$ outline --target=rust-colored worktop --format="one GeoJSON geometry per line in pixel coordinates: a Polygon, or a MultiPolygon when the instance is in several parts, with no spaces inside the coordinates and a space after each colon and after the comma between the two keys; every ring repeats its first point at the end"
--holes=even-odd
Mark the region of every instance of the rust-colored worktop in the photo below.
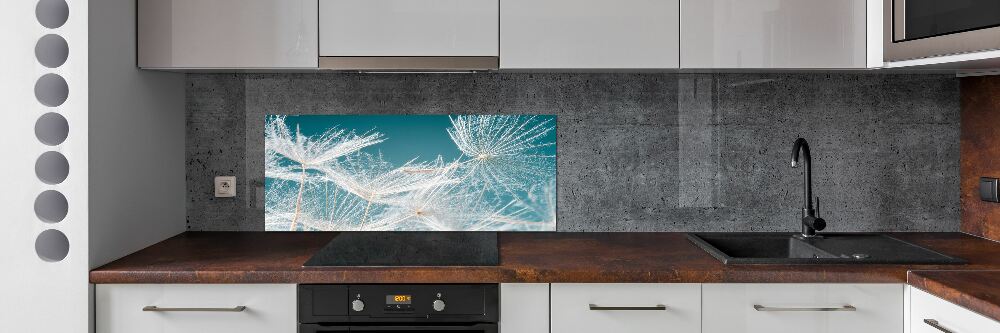
{"type": "Polygon", "coordinates": [[[501,266],[492,267],[301,267],[303,263],[332,238],[334,233],[224,232],[186,232],[96,269],[90,273],[91,283],[453,283],[544,282],[689,282],[693,283],[758,282],[805,283],[809,282],[906,283],[908,270],[1000,270],[1000,243],[958,233],[894,233],[894,237],[968,260],[968,265],[779,265],[726,266],[688,241],[683,233],[502,233],[499,240],[501,266]]]}
{"type": "Polygon", "coordinates": [[[1000,322],[1000,270],[966,271],[943,271],[911,271],[908,275],[908,283],[913,286],[943,299],[979,313],[1000,322]]]}

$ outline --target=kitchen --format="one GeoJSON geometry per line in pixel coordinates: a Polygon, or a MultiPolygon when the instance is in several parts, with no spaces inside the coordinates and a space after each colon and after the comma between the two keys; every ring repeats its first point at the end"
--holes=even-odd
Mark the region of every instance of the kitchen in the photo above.
{"type": "Polygon", "coordinates": [[[537,0],[41,0],[13,2],[3,11],[4,77],[6,163],[2,170],[14,185],[1,192],[9,226],[0,238],[9,272],[0,281],[0,331],[80,332],[332,332],[443,331],[472,332],[1000,332],[1000,231],[996,157],[1000,80],[996,79],[1000,9],[990,1],[970,1],[951,7],[933,1],[537,0]]]}

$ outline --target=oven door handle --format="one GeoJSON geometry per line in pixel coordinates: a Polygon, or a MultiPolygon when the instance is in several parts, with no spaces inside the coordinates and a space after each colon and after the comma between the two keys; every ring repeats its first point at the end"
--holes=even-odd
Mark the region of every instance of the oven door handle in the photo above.
{"type": "Polygon", "coordinates": [[[317,333],[340,332],[350,332],[350,326],[330,326],[308,325],[300,325],[298,332],[301,333],[317,333]]]}
{"type": "Polygon", "coordinates": [[[433,325],[429,325],[415,324],[411,326],[350,326],[350,332],[411,332],[430,331],[461,331],[472,332],[497,333],[497,326],[494,324],[480,324],[447,326],[433,325]]]}

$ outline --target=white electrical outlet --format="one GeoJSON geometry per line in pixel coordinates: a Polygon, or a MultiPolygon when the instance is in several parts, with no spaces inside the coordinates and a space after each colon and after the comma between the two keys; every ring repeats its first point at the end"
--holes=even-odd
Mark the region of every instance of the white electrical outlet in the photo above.
{"type": "Polygon", "coordinates": [[[217,176],[214,181],[215,187],[215,197],[236,197],[236,176],[217,176]]]}

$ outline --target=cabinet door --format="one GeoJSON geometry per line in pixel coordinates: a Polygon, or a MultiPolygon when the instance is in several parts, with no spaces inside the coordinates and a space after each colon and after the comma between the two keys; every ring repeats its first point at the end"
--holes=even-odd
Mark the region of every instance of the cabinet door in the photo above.
{"type": "Polygon", "coordinates": [[[358,57],[375,56],[418,56],[431,57],[452,56],[498,56],[499,22],[499,0],[319,0],[320,14],[320,56],[358,57]]]}
{"type": "Polygon", "coordinates": [[[500,297],[501,301],[500,318],[500,331],[507,333],[549,333],[549,284],[541,283],[506,283],[500,285],[500,297]]]}
{"type": "Polygon", "coordinates": [[[678,333],[700,333],[701,309],[700,284],[551,284],[551,333],[597,333],[618,332],[641,333],[665,332],[678,333]]]}
{"type": "Polygon", "coordinates": [[[296,289],[294,284],[243,285],[166,285],[156,284],[140,285],[96,285],[96,327],[98,333],[132,333],[139,332],[162,333],[238,332],[243,333],[293,333],[297,331],[296,305],[296,289]],[[244,305],[243,311],[219,311],[244,305]],[[148,306],[155,306],[164,311],[149,311],[148,306]]]}
{"type": "Polygon", "coordinates": [[[871,333],[903,333],[903,310],[904,286],[900,284],[703,284],[704,325],[704,333],[832,333],[836,332],[871,333]]]}
{"type": "Polygon", "coordinates": [[[678,50],[679,8],[677,0],[503,0],[501,4],[500,67],[509,69],[529,68],[574,69],[657,69],[678,67],[678,50]]]}
{"type": "Polygon", "coordinates": [[[867,9],[865,0],[681,0],[681,68],[867,68],[866,53],[867,9]]]}
{"type": "Polygon", "coordinates": [[[910,287],[910,321],[911,333],[940,333],[945,330],[955,333],[1000,332],[1000,322],[990,319],[918,289],[910,287]]]}
{"type": "Polygon", "coordinates": [[[315,68],[318,63],[317,40],[317,0],[138,0],[138,65],[143,68],[315,68]]]}

